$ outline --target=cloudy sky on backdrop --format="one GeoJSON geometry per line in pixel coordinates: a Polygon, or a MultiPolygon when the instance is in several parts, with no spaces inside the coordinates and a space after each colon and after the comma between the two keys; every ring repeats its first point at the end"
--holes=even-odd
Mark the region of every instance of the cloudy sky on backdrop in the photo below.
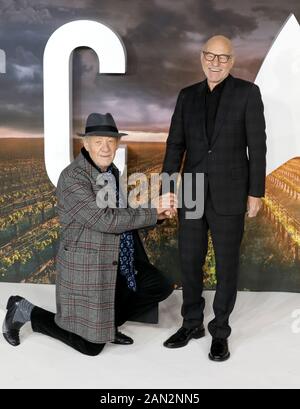
{"type": "Polygon", "coordinates": [[[0,136],[18,136],[43,135],[43,121],[42,62],[44,48],[51,34],[64,23],[80,19],[91,19],[108,25],[121,36],[127,50],[128,60],[127,75],[97,75],[97,58],[91,50],[81,49],[74,54],[73,73],[74,131],[80,131],[88,112],[112,112],[120,128],[142,130],[167,130],[178,92],[183,87],[203,79],[199,58],[201,46],[209,36],[220,33],[232,38],[236,49],[237,59],[233,75],[253,81],[270,46],[290,13],[294,13],[300,22],[300,4],[298,0],[123,0],[0,0],[0,48],[6,52],[6,74],[0,74],[0,136]]]}

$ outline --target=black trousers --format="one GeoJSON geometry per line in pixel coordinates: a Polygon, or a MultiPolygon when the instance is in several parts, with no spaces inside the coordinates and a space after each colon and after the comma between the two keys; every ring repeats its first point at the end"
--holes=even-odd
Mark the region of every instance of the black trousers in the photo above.
{"type": "Polygon", "coordinates": [[[215,254],[217,283],[215,296],[213,306],[215,316],[214,320],[209,323],[208,327],[209,331],[213,337],[225,339],[229,337],[231,333],[231,329],[229,325],[229,318],[236,302],[239,262],[239,252],[244,230],[244,223],[245,213],[231,216],[220,215],[215,212],[211,198],[209,187],[208,185],[204,209],[204,214],[201,219],[193,220],[186,220],[183,213],[180,217],[179,236],[179,250],[182,274],[183,296],[182,314],[183,318],[183,326],[187,328],[193,328],[203,324],[205,301],[202,296],[203,288],[203,267],[206,258],[208,247],[208,230],[210,230],[215,254]]]}
{"type": "MultiPolygon", "coordinates": [[[[170,281],[158,270],[153,266],[148,263],[140,263],[136,278],[137,282],[137,291],[133,292],[128,289],[125,278],[118,273],[117,278],[115,300],[115,322],[116,326],[120,326],[128,320],[134,320],[138,319],[139,315],[146,313],[155,307],[157,303],[167,298],[173,292],[173,287],[170,281]]],[[[94,356],[98,355],[103,349],[105,344],[98,344],[90,342],[75,334],[60,328],[54,321],[55,314],[36,306],[32,309],[31,318],[31,324],[34,332],[38,332],[59,340],[80,352],[87,355],[94,356]]]]}

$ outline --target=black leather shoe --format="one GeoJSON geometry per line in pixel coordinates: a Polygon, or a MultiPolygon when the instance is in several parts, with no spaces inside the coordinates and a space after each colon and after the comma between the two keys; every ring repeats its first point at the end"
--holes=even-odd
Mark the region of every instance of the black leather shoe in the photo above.
{"type": "Polygon", "coordinates": [[[124,334],[119,331],[116,331],[115,338],[115,339],[112,343],[120,345],[129,345],[134,343],[133,339],[128,336],[124,334]]]}
{"type": "Polygon", "coordinates": [[[223,362],[229,359],[230,358],[230,354],[228,346],[228,343],[227,339],[225,339],[213,338],[211,348],[209,355],[209,359],[216,362],[223,362]]]}
{"type": "Polygon", "coordinates": [[[8,301],[6,306],[7,312],[3,324],[2,329],[3,335],[7,342],[13,346],[19,346],[20,342],[19,334],[21,327],[25,324],[23,323],[13,321],[17,308],[18,310],[19,302],[24,298],[19,296],[11,296],[8,301]]]}
{"type": "Polygon", "coordinates": [[[182,327],[173,335],[168,339],[165,341],[163,345],[168,348],[178,348],[186,346],[190,340],[191,339],[197,339],[201,338],[205,336],[205,330],[203,325],[199,326],[201,327],[198,327],[190,329],[182,327]]]}

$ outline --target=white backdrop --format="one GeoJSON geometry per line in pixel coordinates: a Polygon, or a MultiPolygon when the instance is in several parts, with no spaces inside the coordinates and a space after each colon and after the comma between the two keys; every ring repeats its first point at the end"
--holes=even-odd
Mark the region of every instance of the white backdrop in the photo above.
{"type": "Polygon", "coordinates": [[[265,115],[267,127],[267,175],[289,160],[300,155],[300,27],[298,22],[294,15],[291,15],[286,22],[273,43],[262,65],[255,82],[260,87],[265,107],[265,115]]]}

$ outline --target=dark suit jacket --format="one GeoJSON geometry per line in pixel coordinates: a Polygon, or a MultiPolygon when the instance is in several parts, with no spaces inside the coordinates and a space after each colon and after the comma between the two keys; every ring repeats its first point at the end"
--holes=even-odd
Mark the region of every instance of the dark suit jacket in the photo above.
{"type": "Polygon", "coordinates": [[[184,154],[186,154],[183,168],[183,172],[194,173],[198,172],[205,173],[205,177],[209,183],[212,200],[217,213],[227,215],[241,214],[246,211],[248,195],[259,197],[264,196],[265,188],[266,162],[266,142],[264,110],[259,88],[255,84],[241,79],[235,78],[230,75],[227,80],[221,97],[216,119],[214,131],[210,148],[207,140],[205,121],[205,88],[206,80],[183,89],[179,94],[171,124],[163,167],[163,172],[171,174],[180,170],[184,154]]]}

